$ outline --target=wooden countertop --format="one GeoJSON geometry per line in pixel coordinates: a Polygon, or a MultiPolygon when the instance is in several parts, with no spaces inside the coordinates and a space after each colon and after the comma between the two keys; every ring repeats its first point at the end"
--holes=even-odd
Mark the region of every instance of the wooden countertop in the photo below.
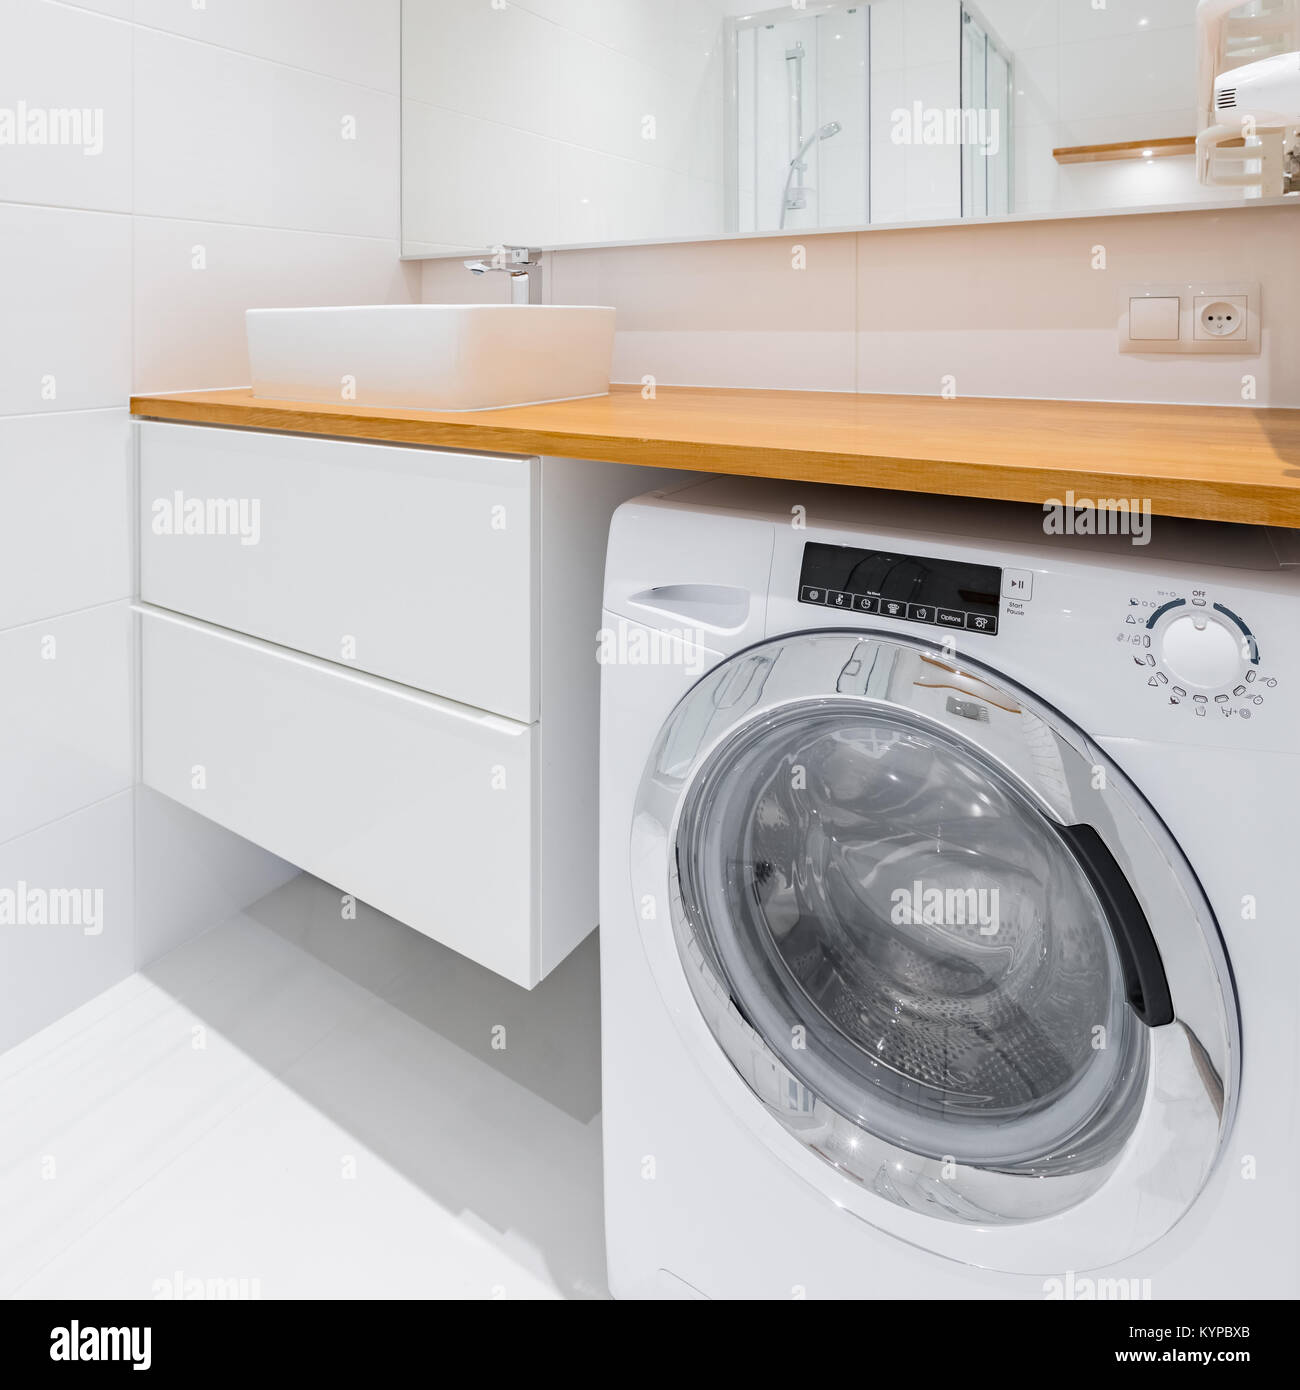
{"type": "Polygon", "coordinates": [[[249,389],[132,397],[131,412],[149,418],[504,453],[554,455],[701,471],[1042,503],[1073,491],[1077,499],[1147,498],[1155,514],[1300,527],[1300,410],[1051,401],[662,387],[647,401],[637,386],[615,386],[608,397],[538,406],[453,414],[253,398],[249,389]]]}

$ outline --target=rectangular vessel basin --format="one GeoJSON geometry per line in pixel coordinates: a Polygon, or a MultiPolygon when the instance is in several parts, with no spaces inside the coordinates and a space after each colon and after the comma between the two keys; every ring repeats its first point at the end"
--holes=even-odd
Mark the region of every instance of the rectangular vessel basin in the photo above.
{"type": "Polygon", "coordinates": [[[403,305],[247,310],[246,324],[253,396],[324,403],[451,411],[472,411],[608,395],[612,359],[615,310],[609,307],[474,304],[470,305],[403,305]]]}

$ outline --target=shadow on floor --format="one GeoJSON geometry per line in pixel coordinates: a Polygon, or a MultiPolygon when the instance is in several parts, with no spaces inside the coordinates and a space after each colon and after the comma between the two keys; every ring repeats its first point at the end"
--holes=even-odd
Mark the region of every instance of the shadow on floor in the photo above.
{"type": "MultiPolygon", "coordinates": [[[[599,955],[594,933],[534,991],[526,991],[360,903],[349,920],[339,891],[304,875],[265,897],[243,915],[298,951],[249,952],[247,991],[210,979],[211,971],[184,970],[185,946],[143,972],[444,1208],[506,1249],[521,1250],[521,1263],[540,1263],[559,1289],[574,1297],[605,1297],[600,1136],[599,955]],[[316,992],[300,989],[292,976],[324,967],[348,981],[348,1010],[335,1018],[276,1019],[305,1040],[290,1060],[281,1037],[273,1049],[267,1042],[267,1010],[309,1010],[316,992]]],[[[230,963],[241,986],[242,965],[230,963]]]]}

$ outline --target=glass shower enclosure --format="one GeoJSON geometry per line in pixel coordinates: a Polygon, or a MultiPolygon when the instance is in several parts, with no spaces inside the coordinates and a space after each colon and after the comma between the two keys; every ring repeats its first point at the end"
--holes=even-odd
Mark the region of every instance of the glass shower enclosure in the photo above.
{"type": "Polygon", "coordinates": [[[1012,55],[974,5],[960,0],[926,0],[925,20],[904,13],[907,0],[809,3],[804,7],[783,6],[727,19],[725,37],[727,95],[725,145],[726,228],[731,232],[752,233],[860,227],[875,222],[902,222],[1005,215],[1012,211],[1012,55]],[[918,55],[914,34],[924,27],[923,57],[918,55]]]}

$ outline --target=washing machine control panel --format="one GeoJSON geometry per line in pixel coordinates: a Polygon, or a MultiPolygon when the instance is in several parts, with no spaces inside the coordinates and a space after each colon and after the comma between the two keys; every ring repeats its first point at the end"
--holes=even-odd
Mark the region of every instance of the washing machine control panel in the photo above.
{"type": "Polygon", "coordinates": [[[1002,572],[1001,568],[955,560],[811,542],[804,545],[799,585],[799,602],[868,615],[990,636],[998,634],[1002,572]]]}
{"type": "Polygon", "coordinates": [[[1186,717],[1252,719],[1278,683],[1263,662],[1260,645],[1246,618],[1206,589],[1192,589],[1182,592],[1160,589],[1151,594],[1132,594],[1117,637],[1135,674],[1170,711],[1186,717]]]}

